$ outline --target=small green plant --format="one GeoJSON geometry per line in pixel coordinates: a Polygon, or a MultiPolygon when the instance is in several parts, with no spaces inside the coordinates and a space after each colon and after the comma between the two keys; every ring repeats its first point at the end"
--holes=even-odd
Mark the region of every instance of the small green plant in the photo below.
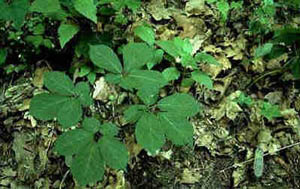
{"type": "Polygon", "coordinates": [[[109,72],[106,76],[106,80],[111,83],[118,84],[123,88],[128,90],[138,89],[138,96],[142,99],[146,101],[150,100],[154,96],[158,94],[160,88],[161,88],[167,84],[167,82],[161,73],[157,71],[152,70],[148,70],[142,69],[145,65],[153,59],[154,55],[154,51],[145,43],[130,43],[123,47],[122,51],[123,55],[123,66],[118,57],[111,48],[105,45],[91,45],[89,53],[92,61],[95,65],[99,67],[104,69],[109,72]]]}
{"type": "Polygon", "coordinates": [[[79,184],[84,186],[88,184],[93,184],[98,181],[102,180],[105,170],[105,165],[115,169],[125,169],[127,165],[128,159],[128,152],[124,144],[122,143],[115,137],[118,133],[118,128],[114,124],[108,123],[100,125],[98,120],[94,118],[85,118],[83,122],[81,127],[73,130],[68,131],[62,134],[57,140],[55,144],[55,150],[61,155],[67,157],[71,157],[72,161],[70,166],[72,174],[79,183],[79,184]]]}
{"type": "MultiPolygon", "coordinates": [[[[109,82],[120,85],[124,89],[132,91],[133,89],[137,89],[137,95],[145,105],[132,105],[125,113],[125,119],[130,122],[133,123],[137,122],[135,131],[137,142],[151,154],[155,154],[162,146],[165,142],[166,138],[171,140],[174,144],[183,145],[192,141],[193,131],[193,127],[187,120],[187,118],[196,114],[199,110],[199,106],[195,100],[190,96],[186,94],[174,94],[165,98],[160,100],[157,105],[154,105],[157,101],[159,97],[158,93],[160,88],[168,84],[163,74],[157,71],[149,70],[145,70],[142,68],[154,59],[155,55],[155,49],[152,48],[145,43],[129,43],[123,47],[122,51],[123,57],[123,66],[118,57],[113,51],[112,49],[104,45],[91,45],[89,54],[92,61],[95,65],[108,71],[106,78],[109,82]]],[[[153,45],[153,38],[144,36],[140,38],[151,39],[146,41],[153,45]]]]}
{"type": "Polygon", "coordinates": [[[193,137],[193,126],[188,122],[187,118],[193,116],[200,111],[199,105],[191,95],[185,94],[176,93],[172,95],[161,99],[156,105],[152,105],[156,102],[154,102],[150,105],[133,105],[128,108],[125,112],[125,119],[132,123],[136,123],[135,135],[138,143],[150,153],[155,155],[164,144],[167,138],[175,145],[180,145],[191,144],[193,137]]]}
{"type": "Polygon", "coordinates": [[[264,75],[259,77],[254,81],[256,82],[261,79],[265,78],[266,76],[278,73],[283,73],[286,71],[290,71],[293,75],[295,79],[300,79],[300,64],[299,51],[296,47],[296,45],[300,38],[299,36],[300,32],[300,29],[288,26],[284,26],[274,32],[273,38],[266,43],[258,47],[255,52],[254,58],[263,58],[263,60],[269,60],[277,58],[286,53],[290,56],[288,60],[281,68],[273,70],[267,73],[264,73],[264,75]],[[290,51],[290,48],[292,48],[292,51],[290,51]]]}
{"type": "MultiPolygon", "coordinates": [[[[155,33],[151,27],[143,26],[138,26],[134,31],[135,35],[145,42],[155,48],[154,45],[155,44],[164,50],[159,49],[155,50],[155,61],[147,64],[148,68],[152,67],[157,63],[158,63],[163,59],[164,51],[174,59],[176,63],[180,63],[184,67],[191,67],[194,71],[192,72],[190,77],[195,81],[205,86],[210,89],[214,88],[213,87],[213,82],[209,76],[205,73],[199,70],[197,63],[201,62],[215,65],[220,66],[219,62],[212,56],[204,52],[198,53],[194,56],[192,55],[193,47],[187,38],[183,40],[177,36],[173,40],[159,41],[155,41],[155,33]]],[[[176,67],[170,67],[165,69],[162,73],[167,81],[177,80],[180,76],[180,73],[176,67]]]]}
{"type": "Polygon", "coordinates": [[[44,84],[46,88],[51,92],[49,93],[44,93],[36,95],[32,98],[30,105],[30,114],[39,119],[45,121],[51,120],[57,118],[58,122],[65,128],[67,128],[76,124],[82,119],[82,107],[86,107],[92,105],[93,101],[89,94],[90,90],[89,85],[85,82],[78,82],[75,87],[70,78],[63,73],[59,72],[49,72],[45,73],[44,80],[44,84]]]}
{"type": "MultiPolygon", "coordinates": [[[[197,62],[198,64],[199,62],[206,63],[215,65],[220,66],[219,62],[212,56],[204,52],[198,53],[194,56],[192,55],[193,47],[189,41],[188,40],[188,39],[183,40],[178,37],[177,37],[172,40],[162,41],[157,41],[156,44],[161,48],[168,54],[175,59],[176,62],[181,64],[182,66],[186,68],[190,67],[194,70],[191,74],[190,78],[199,83],[210,89],[214,88],[213,87],[213,82],[209,75],[199,70],[197,62]]],[[[178,73],[177,69],[169,70],[169,68],[167,68],[167,75],[173,74],[171,78],[168,75],[168,78],[172,79],[177,79],[178,77],[178,73]]]]}
{"type": "MultiPolygon", "coordinates": [[[[55,149],[59,154],[67,157],[71,157],[72,161],[70,168],[73,175],[80,185],[85,185],[93,183],[102,179],[106,165],[116,169],[125,169],[128,161],[128,153],[125,146],[114,137],[118,134],[118,129],[114,124],[106,123],[100,126],[99,121],[93,118],[85,118],[81,127],[64,133],[57,139],[55,149]]],[[[62,127],[66,129],[78,123],[82,117],[82,106],[86,107],[92,104],[92,100],[89,94],[90,90],[88,84],[84,82],[78,82],[75,87],[70,79],[70,78],[63,73],[59,72],[47,72],[44,77],[44,84],[50,92],[36,95],[32,98],[30,105],[30,114],[37,118],[45,121],[57,118],[62,127]]]]}
{"type": "Polygon", "coordinates": [[[246,105],[249,107],[256,105],[259,107],[260,111],[259,114],[266,118],[270,121],[274,119],[282,116],[281,113],[279,106],[275,104],[271,104],[270,102],[259,100],[254,100],[249,96],[248,96],[244,93],[242,91],[238,97],[233,100],[241,105],[246,105]]]}
{"type": "Polygon", "coordinates": [[[261,108],[261,112],[260,113],[269,120],[273,120],[272,119],[277,117],[281,117],[281,115],[280,110],[278,105],[274,105],[268,102],[262,102],[261,108]]]}
{"type": "MultiPolygon", "coordinates": [[[[27,67],[30,60],[27,60],[29,54],[41,54],[46,51],[43,47],[53,50],[52,52],[58,53],[60,48],[64,48],[67,43],[82,31],[93,29],[98,22],[97,11],[98,8],[96,3],[92,0],[87,0],[83,1],[79,0],[66,1],[54,0],[36,0],[32,1],[26,0],[12,0],[8,1],[4,0],[0,0],[0,17],[1,27],[5,32],[3,35],[6,40],[4,45],[10,49],[5,56],[9,57],[13,54],[18,54],[19,62],[20,62],[18,66],[6,65],[2,67],[7,73],[18,72],[27,67]],[[84,22],[88,22],[92,28],[87,28],[84,22]],[[57,39],[59,43],[55,43],[57,39]],[[60,44],[59,48],[56,44],[60,44]],[[45,31],[47,27],[47,33],[45,31]],[[31,48],[23,48],[27,47],[31,48]]],[[[87,35],[83,33],[82,35],[87,35]]]]}
{"type": "Polygon", "coordinates": [[[215,3],[217,7],[219,12],[220,12],[221,22],[226,23],[228,16],[230,12],[230,10],[234,10],[235,9],[239,10],[243,8],[243,1],[233,1],[230,3],[227,2],[227,0],[206,0],[207,3],[211,4],[215,3]]]}
{"type": "Polygon", "coordinates": [[[272,31],[274,23],[274,17],[276,14],[276,9],[275,4],[273,0],[263,0],[262,2],[261,0],[261,5],[257,8],[255,10],[250,22],[249,23],[250,31],[255,34],[266,34],[272,31]]]}

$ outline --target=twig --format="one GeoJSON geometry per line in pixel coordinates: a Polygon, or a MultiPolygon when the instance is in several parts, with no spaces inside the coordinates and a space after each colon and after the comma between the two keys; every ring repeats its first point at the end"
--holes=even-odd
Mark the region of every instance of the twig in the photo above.
{"type": "MultiPolygon", "coordinates": [[[[253,158],[250,159],[240,163],[235,164],[224,169],[219,171],[219,173],[224,173],[224,171],[241,166],[248,163],[253,161],[255,159],[253,158]]],[[[276,153],[286,149],[291,148],[300,144],[300,142],[296,142],[298,143],[291,144],[287,146],[285,146],[275,151],[274,153],[276,153]]],[[[264,152],[263,157],[270,155],[272,154],[270,153],[265,153],[264,152]]]]}
{"type": "Polygon", "coordinates": [[[66,178],[70,171],[69,169],[64,175],[59,187],[59,189],[62,189],[62,186],[66,178]]]}

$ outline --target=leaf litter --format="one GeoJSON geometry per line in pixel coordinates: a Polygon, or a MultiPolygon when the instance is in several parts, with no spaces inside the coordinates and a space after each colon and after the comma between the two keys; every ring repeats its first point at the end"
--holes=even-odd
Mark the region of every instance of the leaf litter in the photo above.
{"type": "MultiPolygon", "coordinates": [[[[287,62],[286,55],[268,62],[260,58],[252,39],[245,31],[243,20],[239,20],[238,16],[245,18],[249,12],[240,13],[236,15],[237,22],[233,23],[233,27],[220,25],[217,20],[218,15],[213,4],[207,4],[202,1],[191,0],[184,4],[178,1],[153,0],[142,5],[146,8],[141,13],[153,18],[158,24],[150,23],[155,30],[158,39],[169,40],[175,36],[190,37],[195,50],[204,51],[214,56],[222,66],[202,65],[204,71],[211,74],[214,83],[214,89],[208,89],[198,84],[192,86],[187,89],[195,92],[195,96],[203,105],[203,111],[195,118],[191,119],[194,130],[194,145],[180,148],[166,143],[156,157],[149,156],[135,143],[132,131],[120,120],[124,119],[120,113],[124,108],[121,102],[126,102],[127,94],[120,94],[120,89],[107,85],[102,77],[96,81],[93,93],[94,99],[106,103],[105,108],[96,106],[92,110],[92,114],[100,109],[100,116],[120,121],[125,130],[122,134],[130,153],[130,158],[127,172],[107,170],[104,180],[92,188],[133,188],[137,187],[158,188],[263,188],[269,186],[291,188],[298,188],[300,184],[297,178],[300,170],[299,157],[300,147],[296,145],[288,147],[292,144],[297,144],[300,140],[300,124],[299,119],[300,101],[299,92],[287,75],[286,78],[272,76],[256,82],[253,87],[247,89],[244,85],[253,77],[265,72],[282,66],[278,62],[287,62]],[[254,177],[255,172],[253,162],[258,148],[263,151],[264,164],[263,173],[259,180],[254,177]],[[241,103],[240,97],[242,93],[247,95],[252,103],[241,103]],[[263,106],[265,113],[260,113],[263,106]],[[281,84],[287,80],[286,86],[281,84]],[[249,59],[256,55],[256,59],[249,59]]],[[[35,121],[28,113],[28,104],[33,92],[41,92],[42,75],[48,68],[37,68],[32,76],[23,77],[0,87],[5,93],[1,96],[0,113],[1,126],[0,155],[0,184],[14,188],[56,188],[74,186],[74,182],[68,172],[63,160],[52,149],[53,144],[60,131],[54,122],[44,123],[35,121]]],[[[260,47],[269,50],[270,46],[260,47]]],[[[176,83],[172,88],[179,88],[176,83]]]]}

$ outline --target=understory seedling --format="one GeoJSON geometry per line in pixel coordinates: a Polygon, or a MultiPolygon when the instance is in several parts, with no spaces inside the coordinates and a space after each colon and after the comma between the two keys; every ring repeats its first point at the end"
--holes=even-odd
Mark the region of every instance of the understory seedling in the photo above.
{"type": "MultiPolygon", "coordinates": [[[[102,179],[106,165],[115,169],[125,169],[128,161],[128,152],[124,144],[118,141],[115,136],[118,134],[118,129],[114,124],[106,123],[100,126],[99,121],[94,118],[85,118],[80,127],[63,133],[57,140],[55,146],[55,150],[61,155],[67,157],[71,157],[72,161],[70,168],[73,175],[80,185],[84,185],[94,183],[102,179]]],[[[88,83],[84,82],[79,82],[74,86],[69,77],[62,72],[46,72],[44,78],[44,84],[51,93],[44,93],[36,95],[32,98],[30,105],[30,114],[36,118],[43,120],[50,120],[54,118],[57,118],[62,127],[66,129],[78,123],[82,117],[82,106],[85,107],[92,105],[93,101],[89,94],[90,92],[88,83]]]]}
{"type": "MultiPolygon", "coordinates": [[[[155,42],[161,48],[168,54],[174,58],[176,62],[181,64],[184,67],[189,67],[193,70],[190,77],[192,79],[198,83],[210,89],[214,88],[213,87],[213,82],[209,75],[202,71],[198,68],[198,63],[206,63],[215,65],[220,66],[220,63],[212,56],[204,52],[193,54],[193,47],[191,43],[190,43],[188,39],[183,40],[178,37],[176,37],[172,40],[160,41],[155,42]]],[[[174,69],[173,75],[176,75],[172,78],[176,79],[178,74],[177,75],[178,72],[174,69]]]]}
{"type": "MultiPolygon", "coordinates": [[[[191,67],[194,71],[192,72],[190,77],[195,81],[205,86],[210,89],[214,88],[213,87],[213,82],[209,76],[209,75],[204,72],[200,71],[197,63],[206,63],[215,65],[220,66],[219,62],[212,56],[204,52],[198,53],[194,56],[193,47],[188,38],[184,40],[176,36],[173,40],[163,40],[155,41],[155,33],[151,27],[145,26],[138,26],[134,31],[135,35],[145,42],[155,48],[154,45],[155,44],[162,49],[156,49],[155,52],[156,63],[161,61],[165,51],[169,55],[174,59],[176,63],[180,63],[184,68],[191,67]]],[[[165,69],[162,73],[167,81],[177,80],[180,76],[180,72],[178,71],[176,67],[170,67],[165,69]]],[[[148,68],[155,64],[147,64],[148,68]]]]}
{"type": "Polygon", "coordinates": [[[289,26],[283,26],[282,28],[275,30],[273,37],[273,38],[266,43],[258,47],[255,52],[254,58],[261,58],[264,60],[270,60],[275,59],[285,54],[289,56],[288,60],[281,68],[269,71],[256,79],[255,82],[275,73],[283,73],[287,71],[290,71],[293,75],[295,79],[299,79],[300,77],[300,65],[299,50],[297,50],[296,45],[300,38],[300,29],[289,26]]]}
{"type": "Polygon", "coordinates": [[[276,8],[275,4],[273,0],[263,0],[262,2],[261,0],[261,5],[257,8],[255,10],[251,18],[251,20],[249,23],[249,27],[251,32],[255,34],[265,34],[271,31],[274,24],[274,17],[276,14],[276,8]]]}
{"type": "Polygon", "coordinates": [[[151,154],[156,154],[159,150],[165,143],[166,139],[170,140],[173,144],[178,145],[192,144],[193,134],[193,127],[186,118],[193,116],[200,111],[200,106],[191,95],[185,94],[176,93],[166,97],[158,101],[157,105],[150,104],[152,105],[132,105],[126,110],[124,114],[127,121],[131,123],[136,123],[135,135],[138,143],[151,154]]]}
{"type": "Polygon", "coordinates": [[[192,142],[193,134],[193,126],[188,122],[187,118],[195,115],[199,110],[199,105],[192,96],[185,94],[174,94],[162,99],[155,105],[154,105],[159,98],[159,89],[166,85],[167,82],[162,73],[157,71],[143,69],[147,63],[153,59],[155,51],[145,43],[129,43],[122,49],[123,57],[123,66],[118,57],[110,47],[103,45],[91,45],[89,53],[92,61],[95,65],[108,71],[105,77],[107,81],[119,85],[125,89],[133,92],[133,88],[137,90],[137,95],[144,104],[132,105],[125,113],[125,119],[130,122],[133,123],[137,122],[135,132],[137,142],[145,149],[152,154],[154,154],[160,149],[167,138],[177,145],[183,145],[192,142]]]}
{"type": "Polygon", "coordinates": [[[247,105],[249,107],[256,105],[258,106],[260,111],[259,110],[260,115],[261,115],[266,118],[270,121],[274,119],[282,116],[281,113],[279,106],[266,101],[258,100],[253,100],[249,95],[248,97],[245,93],[241,92],[239,96],[235,99],[233,100],[236,102],[243,106],[243,105],[247,105]]]}
{"type": "Polygon", "coordinates": [[[149,47],[146,43],[130,43],[123,47],[122,51],[123,55],[123,66],[118,57],[111,48],[105,45],[91,45],[89,53],[92,61],[95,65],[99,67],[104,69],[109,72],[105,77],[108,82],[120,85],[124,89],[132,91],[134,89],[138,90],[137,95],[146,103],[158,94],[160,88],[161,88],[167,84],[167,82],[161,73],[157,71],[143,69],[144,66],[153,59],[154,55],[153,49],[149,47]]]}
{"type": "Polygon", "coordinates": [[[206,0],[206,2],[211,4],[214,3],[215,3],[217,7],[219,12],[220,12],[221,22],[225,23],[227,21],[230,10],[237,9],[242,9],[243,7],[243,0],[239,1],[233,1],[230,3],[227,2],[227,0],[206,0]]]}
{"type": "Polygon", "coordinates": [[[71,80],[68,76],[61,72],[54,71],[54,72],[45,73],[44,80],[44,84],[46,88],[51,92],[47,93],[42,93],[34,96],[31,101],[30,106],[30,114],[35,117],[41,120],[46,121],[56,118],[63,128],[67,128],[76,124],[81,120],[82,116],[82,107],[86,107],[92,105],[93,101],[89,94],[90,90],[88,83],[84,82],[78,82],[75,87],[71,80]]]}
{"type": "Polygon", "coordinates": [[[261,105],[261,110],[260,114],[267,118],[268,120],[272,120],[274,118],[280,117],[282,116],[278,105],[275,105],[268,102],[262,102],[261,105]]]}
{"type": "Polygon", "coordinates": [[[93,118],[85,118],[83,122],[81,127],[73,130],[68,131],[62,134],[56,141],[55,146],[55,150],[61,155],[66,157],[71,156],[72,161],[70,167],[72,174],[78,182],[82,185],[93,184],[98,181],[102,180],[105,170],[105,166],[108,166],[114,169],[124,169],[126,168],[129,156],[128,157],[128,152],[124,144],[122,143],[115,137],[118,133],[118,129],[115,125],[110,123],[106,123],[101,125],[97,119],[93,118]]]}

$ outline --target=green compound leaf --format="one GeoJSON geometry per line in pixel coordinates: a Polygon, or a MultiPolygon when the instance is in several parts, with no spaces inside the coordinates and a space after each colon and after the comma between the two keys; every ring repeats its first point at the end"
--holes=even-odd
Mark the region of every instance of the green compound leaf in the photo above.
{"type": "Polygon", "coordinates": [[[122,71],[122,67],[121,63],[119,59],[112,49],[105,45],[91,45],[90,48],[89,55],[92,62],[97,66],[113,73],[119,73],[119,75],[122,71]]]}
{"type": "Polygon", "coordinates": [[[164,128],[165,132],[167,138],[172,141],[172,143],[176,145],[180,145],[191,144],[191,143],[193,139],[193,131],[194,133],[193,126],[185,119],[184,119],[176,113],[174,114],[168,112],[166,113],[161,112],[160,114],[159,112],[159,117],[161,124],[164,128]]]}
{"type": "Polygon", "coordinates": [[[202,85],[203,85],[209,89],[213,89],[213,82],[211,78],[204,72],[199,71],[196,71],[192,72],[192,77],[190,77],[198,83],[202,85]]]}
{"type": "Polygon", "coordinates": [[[81,120],[82,114],[83,113],[82,110],[81,104],[79,99],[71,98],[69,98],[58,111],[57,118],[62,127],[67,128],[71,127],[71,126],[76,124],[81,120]]]}
{"type": "Polygon", "coordinates": [[[44,14],[46,16],[61,20],[65,19],[67,15],[63,9],[61,7],[59,0],[35,0],[32,4],[30,8],[31,13],[32,12],[36,12],[44,14]]]}
{"type": "Polygon", "coordinates": [[[69,77],[63,73],[61,72],[55,71],[53,72],[49,72],[45,73],[44,78],[44,84],[47,88],[49,90],[53,93],[56,93],[60,95],[64,95],[69,96],[73,95],[74,93],[75,88],[73,83],[69,77]]]}
{"type": "Polygon", "coordinates": [[[109,136],[103,136],[99,141],[99,147],[104,160],[109,167],[116,169],[125,169],[127,165],[128,159],[129,159],[128,152],[124,144],[119,141],[113,137],[109,136]]]}
{"type": "Polygon", "coordinates": [[[88,106],[92,104],[92,100],[89,94],[89,87],[87,83],[81,82],[77,84],[75,88],[70,78],[63,73],[59,72],[50,72],[46,73],[45,72],[44,81],[45,86],[53,93],[47,93],[39,94],[33,97],[30,104],[30,114],[35,117],[39,119],[44,121],[54,119],[52,118],[57,118],[58,122],[65,128],[69,128],[71,126],[77,124],[81,120],[82,114],[82,106],[88,106]]]}
{"type": "Polygon", "coordinates": [[[156,107],[158,107],[160,111],[159,111],[157,116],[151,113],[147,113],[150,111],[146,106],[142,105],[135,105],[128,108],[125,112],[125,119],[131,122],[135,122],[137,121],[135,133],[137,142],[145,149],[152,154],[156,154],[159,149],[164,145],[166,138],[172,141],[176,145],[182,145],[191,144],[193,137],[193,126],[188,122],[187,118],[194,115],[199,112],[199,106],[193,97],[187,94],[180,94],[178,93],[171,96],[165,98],[159,101],[156,107]]]}
{"type": "Polygon", "coordinates": [[[146,106],[142,105],[133,105],[131,106],[127,109],[125,110],[124,114],[125,120],[131,123],[133,123],[139,120],[146,110],[146,106]]]}
{"type": "Polygon", "coordinates": [[[280,110],[278,105],[274,105],[268,102],[263,102],[262,106],[261,111],[260,113],[269,120],[273,120],[272,119],[277,117],[281,117],[281,115],[280,110]]]}
{"type": "Polygon", "coordinates": [[[64,48],[65,44],[69,42],[79,31],[79,27],[77,25],[69,24],[61,24],[58,30],[59,39],[61,47],[62,48],[64,48]]]}
{"type": "Polygon", "coordinates": [[[9,5],[4,1],[6,0],[0,0],[0,20],[2,19],[6,21],[12,21],[14,24],[15,28],[19,30],[22,26],[24,23],[26,14],[27,14],[30,5],[28,0],[13,0],[9,5]]]}
{"type": "Polygon", "coordinates": [[[202,62],[214,65],[220,66],[221,64],[212,56],[204,52],[200,52],[202,53],[197,53],[195,57],[196,62],[202,62]]]}
{"type": "Polygon", "coordinates": [[[154,45],[155,41],[155,34],[154,30],[150,27],[144,26],[138,26],[134,31],[135,35],[137,36],[144,41],[149,45],[154,45]]]}
{"type": "Polygon", "coordinates": [[[31,101],[30,103],[30,107],[29,111],[31,115],[41,120],[45,121],[50,120],[56,117],[57,117],[57,113],[60,108],[63,107],[66,102],[69,101],[70,98],[69,97],[52,94],[44,93],[43,94],[39,94],[35,96],[34,97],[31,101]]]}
{"type": "Polygon", "coordinates": [[[263,150],[259,148],[258,147],[255,151],[254,163],[253,168],[254,166],[254,172],[255,176],[259,178],[260,177],[262,176],[263,172],[264,163],[264,159],[263,154],[264,156],[263,150]]]}
{"type": "Polygon", "coordinates": [[[80,185],[84,186],[88,184],[93,184],[101,180],[104,174],[104,162],[103,158],[100,153],[99,144],[93,142],[80,149],[80,153],[77,153],[74,159],[72,160],[71,169],[72,174],[79,183],[80,185]]]}
{"type": "Polygon", "coordinates": [[[81,14],[92,21],[96,24],[97,24],[97,7],[95,3],[94,5],[94,0],[74,0],[74,8],[81,14]]]}
{"type": "Polygon", "coordinates": [[[165,139],[163,127],[155,115],[148,113],[144,113],[137,123],[135,131],[136,139],[138,143],[139,144],[145,149],[152,154],[156,154],[158,150],[162,147],[165,142],[165,139]]]}
{"type": "Polygon", "coordinates": [[[165,111],[173,115],[177,115],[180,118],[193,116],[199,112],[200,108],[199,104],[196,101],[193,97],[187,94],[183,94],[177,93],[163,99],[158,102],[158,107],[161,111],[165,111]]]}
{"type": "Polygon", "coordinates": [[[108,123],[103,125],[100,125],[98,120],[94,118],[85,118],[82,124],[82,127],[74,130],[68,131],[62,134],[57,140],[55,144],[55,150],[61,155],[68,157],[72,156],[73,158],[71,165],[71,171],[75,179],[83,186],[94,183],[101,180],[104,174],[105,165],[108,165],[113,168],[118,169],[125,169],[129,158],[128,152],[124,144],[123,144],[114,137],[118,131],[117,127],[113,124],[108,123]],[[102,135],[99,140],[95,139],[95,135],[99,130],[102,135]]]}
{"type": "Polygon", "coordinates": [[[125,72],[128,72],[132,70],[141,68],[143,66],[149,62],[153,59],[154,53],[153,51],[147,44],[143,43],[128,43],[123,49],[124,68],[125,72]]]}
{"type": "Polygon", "coordinates": [[[264,45],[257,48],[255,52],[255,57],[257,58],[262,57],[268,54],[272,51],[273,45],[272,43],[268,43],[264,44],[264,45]]]}
{"type": "Polygon", "coordinates": [[[177,80],[179,78],[180,74],[180,72],[174,67],[169,67],[171,68],[166,68],[162,73],[164,77],[167,81],[177,80]]]}
{"type": "Polygon", "coordinates": [[[88,84],[89,83],[83,82],[79,82],[78,84],[77,82],[75,89],[75,93],[77,94],[80,101],[82,105],[86,107],[92,105],[93,103],[93,101],[89,93],[90,92],[90,88],[88,84]]]}

